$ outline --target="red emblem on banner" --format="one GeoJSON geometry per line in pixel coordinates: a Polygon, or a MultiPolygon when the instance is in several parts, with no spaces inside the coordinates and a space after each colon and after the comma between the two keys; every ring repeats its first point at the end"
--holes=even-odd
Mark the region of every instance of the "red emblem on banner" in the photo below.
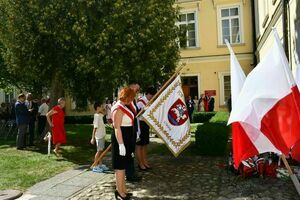
{"type": "Polygon", "coordinates": [[[178,99],[171,107],[168,112],[168,119],[171,124],[175,126],[179,126],[186,122],[188,118],[188,112],[185,105],[181,99],[178,99]]]}

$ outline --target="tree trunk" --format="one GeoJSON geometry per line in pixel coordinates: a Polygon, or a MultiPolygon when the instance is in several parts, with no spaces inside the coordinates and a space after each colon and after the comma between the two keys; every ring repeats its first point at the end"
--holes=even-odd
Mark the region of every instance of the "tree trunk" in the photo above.
{"type": "Polygon", "coordinates": [[[50,108],[51,108],[56,105],[57,105],[57,100],[62,97],[63,97],[64,94],[64,90],[62,82],[60,76],[56,73],[54,73],[52,79],[51,83],[50,100],[50,108]]]}

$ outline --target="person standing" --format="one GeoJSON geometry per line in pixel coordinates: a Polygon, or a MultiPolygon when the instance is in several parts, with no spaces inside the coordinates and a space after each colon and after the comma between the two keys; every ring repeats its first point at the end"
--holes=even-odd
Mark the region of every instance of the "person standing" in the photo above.
{"type": "MultiPolygon", "coordinates": [[[[130,162],[127,166],[125,170],[126,174],[126,180],[130,182],[136,182],[141,181],[141,177],[137,175],[135,168],[134,159],[134,157],[133,156],[130,160],[130,162]]],[[[136,143],[136,141],[138,134],[138,125],[136,115],[138,114],[139,110],[137,106],[135,98],[134,98],[132,102],[128,105],[125,106],[133,113],[134,117],[134,139],[135,137],[134,143],[136,143]]],[[[135,97],[136,97],[140,90],[140,88],[139,84],[135,83],[133,83],[129,85],[129,88],[133,90],[135,93],[135,97]]],[[[135,144],[134,147],[134,151],[132,152],[135,152],[135,144]]]]}
{"type": "Polygon", "coordinates": [[[95,155],[94,162],[92,165],[93,166],[93,172],[96,172],[101,173],[108,170],[108,169],[103,163],[102,165],[102,160],[99,159],[105,147],[105,139],[106,133],[104,121],[103,119],[105,112],[104,106],[97,102],[94,105],[95,112],[94,116],[93,125],[94,129],[93,127],[92,137],[90,142],[93,146],[96,142],[97,151],[95,155]]]}
{"type": "Polygon", "coordinates": [[[112,122],[111,115],[111,111],[112,105],[110,100],[106,100],[105,111],[106,109],[106,117],[107,123],[111,124],[112,122]]]}
{"type": "Polygon", "coordinates": [[[49,110],[49,107],[47,103],[45,102],[48,101],[44,98],[42,98],[41,101],[41,105],[39,106],[38,113],[38,130],[39,136],[40,138],[43,134],[46,124],[47,119],[46,116],[49,110]]]}
{"type": "Polygon", "coordinates": [[[116,180],[116,184],[115,197],[117,200],[120,196],[121,199],[129,199],[132,194],[127,192],[125,181],[125,170],[131,163],[134,150],[135,143],[134,124],[134,116],[133,114],[126,105],[130,105],[134,99],[136,94],[131,88],[127,87],[121,90],[119,94],[119,99],[117,103],[112,107],[112,117],[114,132],[112,135],[112,165],[115,171],[116,180]]]}
{"type": "Polygon", "coordinates": [[[211,96],[209,97],[208,106],[209,112],[213,112],[214,110],[214,108],[215,100],[213,96],[211,96]]]}
{"type": "Polygon", "coordinates": [[[193,100],[192,98],[191,100],[191,96],[188,96],[186,103],[189,116],[191,124],[192,122],[192,116],[194,109],[194,104],[195,104],[193,100]]]}
{"type": "Polygon", "coordinates": [[[198,111],[200,112],[204,111],[204,94],[201,94],[200,98],[198,102],[198,111]]]}
{"type": "Polygon", "coordinates": [[[199,101],[198,96],[195,96],[194,99],[194,104],[196,108],[194,110],[197,112],[199,112],[198,107],[199,101]]]}
{"type": "Polygon", "coordinates": [[[64,118],[65,114],[63,108],[64,110],[65,104],[65,100],[64,98],[60,98],[59,100],[58,98],[58,105],[54,107],[47,113],[46,117],[50,127],[52,128],[52,132],[53,144],[55,145],[55,149],[52,151],[54,152],[56,156],[61,157],[61,150],[60,148],[62,144],[66,144],[67,140],[66,139],[66,133],[64,125],[64,118]]]}
{"type": "Polygon", "coordinates": [[[34,146],[35,128],[35,124],[38,110],[38,106],[36,102],[33,101],[32,94],[30,93],[28,93],[26,97],[26,105],[28,109],[29,110],[30,110],[29,127],[29,145],[27,146],[34,146]]]}
{"type": "Polygon", "coordinates": [[[16,148],[19,150],[23,150],[25,147],[26,149],[26,141],[25,141],[27,126],[28,128],[29,118],[30,118],[29,111],[26,105],[25,104],[25,100],[26,96],[24,94],[20,94],[18,97],[18,100],[15,105],[16,121],[17,126],[18,128],[18,132],[16,142],[16,148]]]}
{"type": "MultiPolygon", "coordinates": [[[[143,171],[151,168],[148,163],[147,156],[147,145],[149,144],[150,136],[150,127],[146,124],[148,123],[144,122],[142,118],[139,118],[138,121],[140,129],[140,137],[139,135],[140,140],[136,143],[136,151],[138,162],[139,169],[143,171]]],[[[156,92],[155,88],[151,87],[149,87],[146,91],[145,96],[141,97],[138,101],[137,105],[139,109],[140,110],[144,108],[151,99],[152,99],[156,92]]]]}

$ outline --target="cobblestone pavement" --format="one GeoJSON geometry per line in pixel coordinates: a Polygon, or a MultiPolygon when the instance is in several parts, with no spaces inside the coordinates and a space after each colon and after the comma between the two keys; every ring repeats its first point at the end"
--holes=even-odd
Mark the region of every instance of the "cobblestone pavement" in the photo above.
{"type": "MultiPolygon", "coordinates": [[[[224,158],[195,157],[183,156],[176,158],[168,156],[151,155],[150,159],[153,169],[147,172],[141,172],[143,179],[141,182],[133,184],[127,183],[129,189],[134,195],[133,199],[141,199],[145,200],[150,199],[183,199],[224,200],[228,199],[243,200],[249,200],[260,199],[265,200],[272,199],[279,200],[300,199],[290,179],[260,178],[249,178],[245,179],[240,176],[235,175],[223,167],[225,162],[224,158]]],[[[114,199],[113,193],[115,189],[114,174],[107,174],[106,181],[100,181],[83,190],[70,198],[71,200],[98,199],[104,200],[109,199],[114,199]]]]}

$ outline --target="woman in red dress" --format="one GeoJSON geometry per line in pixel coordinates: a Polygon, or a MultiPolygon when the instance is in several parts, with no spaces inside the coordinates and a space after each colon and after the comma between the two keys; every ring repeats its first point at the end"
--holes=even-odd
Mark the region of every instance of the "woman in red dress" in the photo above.
{"type": "Polygon", "coordinates": [[[65,100],[64,98],[60,98],[59,100],[58,98],[58,105],[52,108],[47,114],[47,120],[50,126],[51,128],[52,126],[52,139],[54,146],[55,144],[55,148],[53,151],[56,155],[57,156],[61,156],[60,147],[61,145],[66,143],[66,132],[64,126],[64,118],[65,114],[63,109],[65,106],[65,100]]]}

